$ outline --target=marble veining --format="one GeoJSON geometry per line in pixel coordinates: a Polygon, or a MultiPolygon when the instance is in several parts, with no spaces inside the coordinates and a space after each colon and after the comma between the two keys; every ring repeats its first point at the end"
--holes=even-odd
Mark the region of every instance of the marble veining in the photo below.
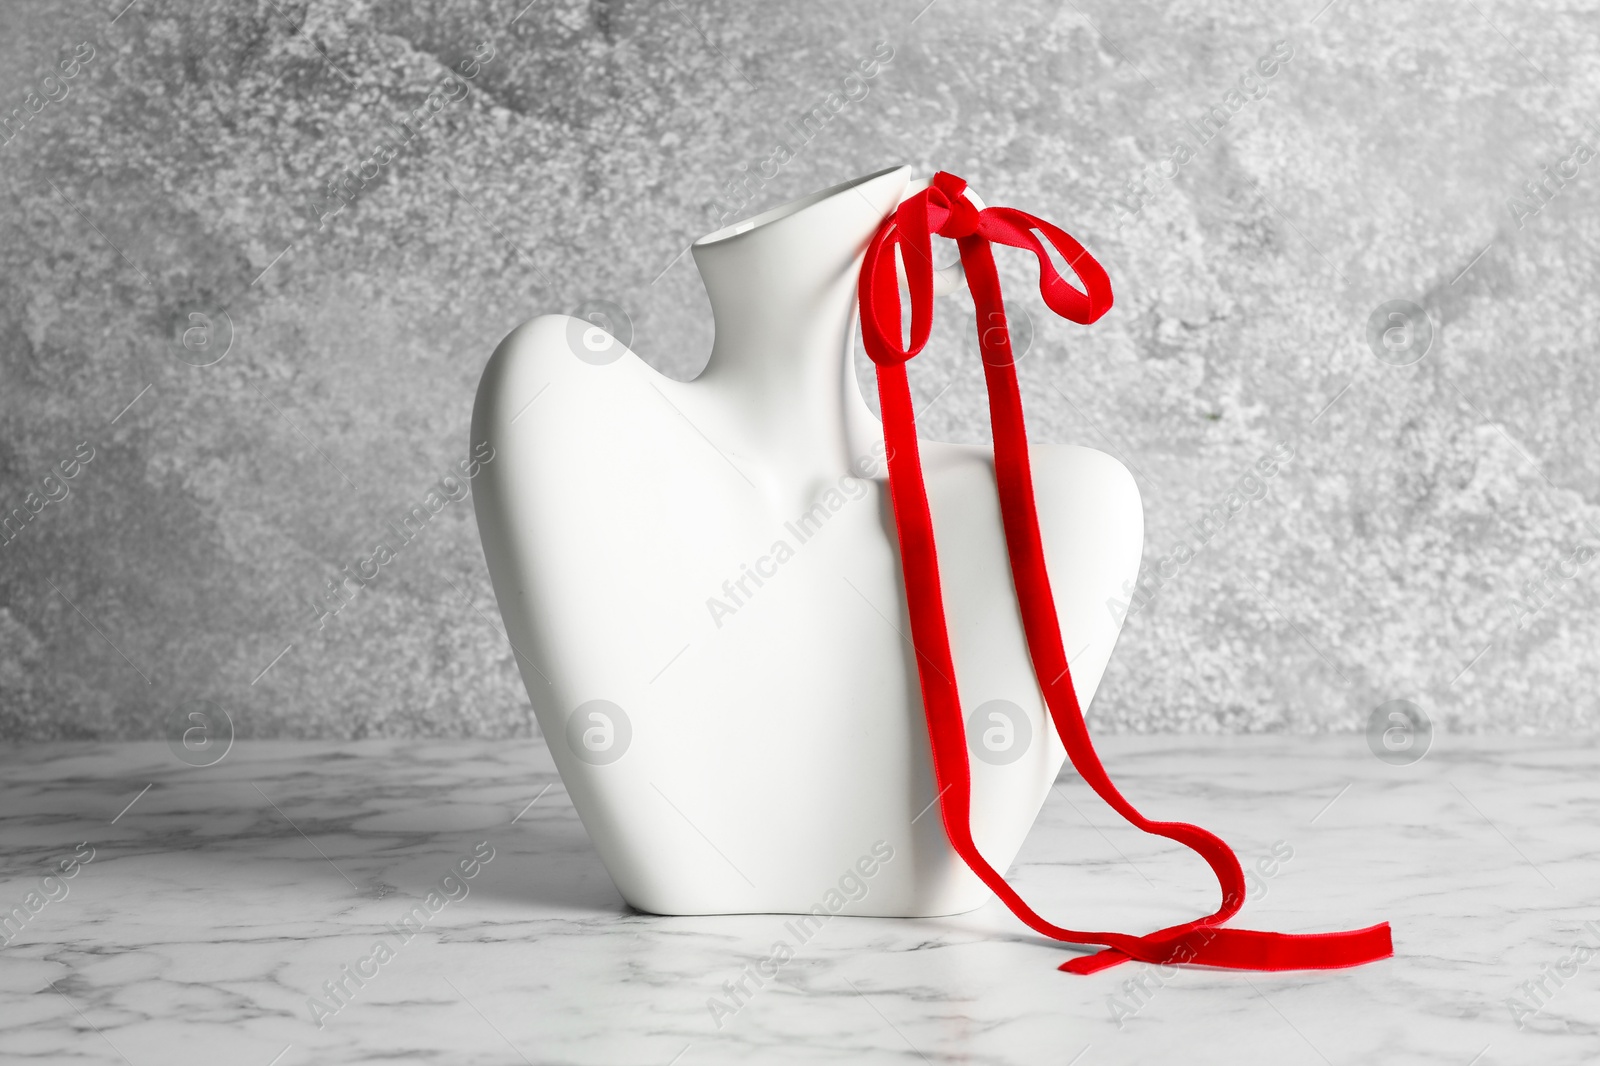
{"type": "MultiPolygon", "coordinates": [[[[1127,966],[1083,979],[1054,971],[1066,950],[1037,939],[995,903],[970,915],[925,921],[836,916],[762,977],[778,941],[794,942],[783,916],[662,918],[628,910],[599,864],[541,741],[242,741],[217,766],[188,768],[158,743],[59,743],[0,751],[0,917],[12,916],[0,947],[0,1057],[9,1062],[298,1064],[316,1062],[698,1064],[730,1062],[1129,1063],[1584,1063],[1600,1059],[1600,949],[1600,858],[1591,829],[1600,810],[1596,741],[1441,737],[1423,762],[1403,768],[1373,760],[1360,737],[1123,737],[1102,745],[1113,774],[1151,814],[1197,820],[1230,840],[1253,876],[1242,925],[1305,932],[1392,921],[1397,957],[1366,968],[1323,974],[1249,974],[1127,966]]],[[[1070,771],[1058,783],[1010,876],[1044,913],[1080,926],[1143,930],[1211,906],[1214,892],[1199,861],[1123,826],[1070,771]]]]}

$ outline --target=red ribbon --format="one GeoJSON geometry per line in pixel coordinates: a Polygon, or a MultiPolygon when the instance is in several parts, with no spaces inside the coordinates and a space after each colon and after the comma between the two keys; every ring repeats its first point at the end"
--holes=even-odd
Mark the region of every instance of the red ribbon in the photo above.
{"type": "Polygon", "coordinates": [[[1041,296],[1054,313],[1074,322],[1092,324],[1112,306],[1107,272],[1073,238],[1052,224],[1012,208],[977,208],[964,196],[964,180],[940,171],[927,189],[907,198],[877,230],[865,253],[858,292],[864,345],[876,367],[902,569],[943,824],[953,847],[978,877],[1029,927],[1052,939],[1106,949],[1065,962],[1059,969],[1085,975],[1134,958],[1152,964],[1184,963],[1247,970],[1329,969],[1357,965],[1393,956],[1389,924],[1358,930],[1317,934],[1289,934],[1221,927],[1245,901],[1245,880],[1237,857],[1222,839],[1192,824],[1148,820],[1117,791],[1094,750],[1070,676],[1039,530],[1018,382],[991,245],[997,243],[1031,251],[1039,262],[1041,296]],[[932,234],[955,239],[975,306],[993,430],[995,471],[1007,548],[1030,657],[1052,719],[1074,768],[1106,802],[1134,826],[1190,847],[1210,865],[1221,887],[1222,905],[1208,916],[1141,935],[1067,929],[1041,918],[978,852],[970,828],[971,783],[964,725],[946,622],[931,514],[923,476],[906,363],[927,345],[933,313],[932,234]],[[904,349],[895,252],[905,268],[911,311],[911,344],[904,349]],[[1037,230],[1071,267],[1084,288],[1076,288],[1057,272],[1037,230]]]}

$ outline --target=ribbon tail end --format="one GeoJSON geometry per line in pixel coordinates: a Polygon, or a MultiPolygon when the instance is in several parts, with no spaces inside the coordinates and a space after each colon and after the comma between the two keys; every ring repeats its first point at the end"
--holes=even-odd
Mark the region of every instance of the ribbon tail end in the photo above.
{"type": "Polygon", "coordinates": [[[1107,949],[1090,955],[1079,956],[1069,960],[1058,967],[1059,971],[1080,975],[1090,975],[1123,963],[1129,961],[1131,957],[1117,949],[1107,949]]]}

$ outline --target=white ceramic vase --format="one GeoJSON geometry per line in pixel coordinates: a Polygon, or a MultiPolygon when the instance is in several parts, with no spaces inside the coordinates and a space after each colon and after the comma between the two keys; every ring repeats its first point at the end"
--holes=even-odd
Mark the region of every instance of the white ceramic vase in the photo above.
{"type": "MultiPolygon", "coordinates": [[[[796,201],[704,237],[692,247],[714,311],[715,341],[706,370],[692,383],[667,379],[587,321],[547,314],[515,328],[490,358],[477,395],[472,438],[495,449],[475,484],[475,508],[494,589],[536,716],[575,808],[618,889],[633,907],[661,914],[812,911],[846,882],[847,913],[902,916],[949,914],[978,907],[990,894],[948,845],[939,817],[905,608],[879,423],[859,393],[852,366],[857,273],[868,238],[913,186],[907,167],[892,168],[796,201]]],[[[926,441],[922,446],[974,774],[974,838],[997,870],[1010,865],[1064,761],[1027,658],[1007,560],[988,448],[926,441]]],[[[1141,503],[1131,475],[1114,459],[1085,447],[1033,444],[1033,463],[1040,520],[1066,648],[1084,707],[1094,695],[1120,627],[1107,606],[1136,575],[1143,540],[1141,503]]]]}

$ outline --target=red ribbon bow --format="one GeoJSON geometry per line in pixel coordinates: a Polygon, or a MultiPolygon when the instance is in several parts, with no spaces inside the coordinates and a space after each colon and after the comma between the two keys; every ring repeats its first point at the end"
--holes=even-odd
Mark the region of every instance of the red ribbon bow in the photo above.
{"type": "Polygon", "coordinates": [[[1148,820],[1117,791],[1094,750],[1070,676],[1039,531],[1021,401],[992,243],[1030,250],[1039,261],[1041,296],[1054,313],[1077,323],[1093,323],[1113,305],[1108,275],[1074,238],[1046,221],[1007,207],[976,208],[964,195],[965,180],[940,171],[927,189],[910,196],[876,231],[865,254],[858,287],[864,348],[876,365],[893,504],[919,676],[944,827],[954,849],[1016,916],[1037,932],[1057,940],[1106,948],[1065,962],[1060,970],[1086,975],[1131,959],[1157,964],[1185,963],[1245,970],[1327,969],[1351,966],[1393,956],[1388,923],[1359,930],[1317,934],[1289,934],[1220,927],[1239,910],[1245,898],[1245,879],[1236,855],[1220,838],[1192,824],[1148,820]],[[1221,887],[1222,905],[1211,915],[1140,936],[1115,932],[1074,930],[1050,923],[1036,913],[978,852],[970,828],[971,783],[964,728],[943,603],[932,521],[922,470],[906,364],[929,339],[933,310],[933,234],[957,240],[965,276],[976,307],[980,347],[989,396],[996,480],[1008,553],[1030,656],[1050,714],[1074,768],[1130,824],[1193,849],[1210,865],[1221,887]],[[911,344],[903,348],[899,287],[895,263],[897,246],[905,269],[911,308],[911,344]],[[1043,234],[1083,284],[1081,291],[1060,275],[1035,231],[1043,234]]]}

